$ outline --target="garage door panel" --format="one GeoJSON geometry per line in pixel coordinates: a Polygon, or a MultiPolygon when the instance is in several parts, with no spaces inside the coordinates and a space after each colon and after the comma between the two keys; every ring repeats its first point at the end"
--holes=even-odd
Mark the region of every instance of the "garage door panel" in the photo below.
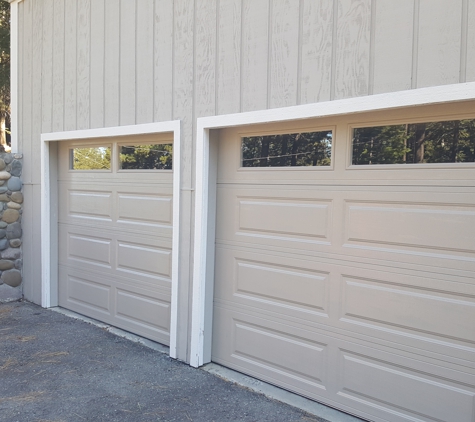
{"type": "Polygon", "coordinates": [[[111,191],[83,190],[72,190],[68,190],[69,216],[74,217],[105,220],[112,221],[112,197],[113,193],[111,191]]]}
{"type": "Polygon", "coordinates": [[[367,411],[368,407],[373,408],[373,413],[392,421],[406,420],[411,421],[453,421],[455,412],[457,421],[472,422],[475,409],[475,376],[463,374],[463,366],[455,370],[439,367],[417,359],[410,359],[374,349],[353,345],[351,350],[343,348],[339,348],[339,362],[341,382],[338,394],[342,403],[367,411]]]}
{"type": "Polygon", "coordinates": [[[109,238],[93,236],[82,233],[83,234],[67,232],[66,248],[65,252],[69,259],[78,261],[90,265],[97,265],[111,269],[112,265],[111,259],[112,255],[111,249],[113,240],[109,238]]]}
{"type": "MultiPolygon", "coordinates": [[[[463,346],[475,353],[475,296],[462,295],[447,291],[441,291],[418,288],[409,284],[402,284],[410,281],[407,277],[401,276],[398,284],[380,280],[357,278],[343,275],[342,321],[349,323],[362,323],[368,328],[372,326],[380,330],[389,329],[393,332],[398,331],[401,335],[424,338],[430,341],[437,339],[453,347],[463,346]]],[[[446,287],[450,287],[450,283],[446,283],[446,287]]]]}
{"type": "Polygon", "coordinates": [[[227,332],[226,339],[222,338],[219,342],[213,342],[212,360],[217,362],[256,375],[272,383],[295,389],[306,395],[315,397],[315,391],[319,390],[326,391],[327,345],[322,339],[316,339],[315,334],[304,330],[296,330],[284,325],[262,319],[256,320],[243,313],[236,313],[216,305],[214,317],[214,332],[227,332]],[[305,356],[305,359],[295,359],[295,356],[305,356]]]}
{"type": "Polygon", "coordinates": [[[123,192],[118,192],[118,222],[157,225],[165,225],[172,226],[172,198],[167,196],[148,194],[139,194],[123,192]]]}
{"type": "Polygon", "coordinates": [[[315,321],[328,318],[329,287],[329,273],[319,267],[318,263],[267,254],[260,254],[257,261],[255,253],[244,252],[218,246],[216,250],[215,291],[215,300],[222,300],[244,305],[301,319],[315,321]],[[233,273],[228,272],[232,267],[233,273]]]}
{"type": "Polygon", "coordinates": [[[98,312],[110,314],[110,303],[111,289],[109,286],[87,279],[77,277],[67,274],[66,278],[67,288],[67,301],[76,303],[80,306],[91,308],[98,312]]]}

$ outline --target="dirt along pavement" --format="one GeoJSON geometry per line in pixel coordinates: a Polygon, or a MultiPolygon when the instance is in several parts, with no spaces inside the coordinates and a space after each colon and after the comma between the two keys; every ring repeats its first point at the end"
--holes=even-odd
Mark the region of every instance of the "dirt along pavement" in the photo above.
{"type": "Polygon", "coordinates": [[[0,421],[11,422],[25,422],[138,421],[299,421],[304,422],[325,421],[285,404],[275,401],[206,372],[169,358],[166,354],[117,336],[99,327],[26,302],[15,302],[0,305],[0,421]]]}

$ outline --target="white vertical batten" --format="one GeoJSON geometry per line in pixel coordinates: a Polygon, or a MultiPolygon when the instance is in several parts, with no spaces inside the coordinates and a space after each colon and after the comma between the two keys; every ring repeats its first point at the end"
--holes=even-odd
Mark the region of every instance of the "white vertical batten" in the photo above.
{"type": "Polygon", "coordinates": [[[11,65],[10,70],[10,78],[11,102],[10,106],[11,110],[11,152],[18,152],[18,76],[18,59],[19,61],[18,52],[19,51],[18,44],[19,23],[18,20],[18,5],[23,0],[11,0],[10,10],[11,16],[10,61],[11,65]]]}
{"type": "Polygon", "coordinates": [[[51,214],[51,180],[57,177],[51,170],[54,166],[50,166],[50,142],[58,142],[79,139],[85,139],[115,137],[169,132],[173,132],[173,223],[172,246],[172,277],[171,300],[170,337],[170,357],[176,358],[177,342],[178,297],[179,263],[179,235],[180,207],[180,188],[181,160],[180,156],[181,146],[181,124],[180,120],[138,125],[123,126],[72,131],[47,133],[41,135],[41,248],[42,252],[41,257],[42,266],[41,281],[41,305],[46,308],[51,306],[52,287],[51,282],[51,263],[52,257],[51,248],[58,245],[58,238],[52,239],[51,214]]]}

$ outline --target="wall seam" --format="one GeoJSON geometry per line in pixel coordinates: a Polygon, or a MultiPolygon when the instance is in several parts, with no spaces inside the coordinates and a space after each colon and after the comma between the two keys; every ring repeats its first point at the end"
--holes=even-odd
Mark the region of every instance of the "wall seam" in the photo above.
{"type": "Polygon", "coordinates": [[[298,42],[298,51],[297,74],[297,82],[296,103],[297,105],[301,104],[301,84],[302,62],[302,50],[303,28],[303,0],[299,0],[299,19],[298,42]]]}
{"type": "Polygon", "coordinates": [[[374,82],[375,60],[375,43],[376,21],[376,16],[377,0],[371,0],[371,8],[370,31],[370,40],[369,63],[368,88],[368,94],[371,95],[374,93],[374,82]]]}
{"type": "Polygon", "coordinates": [[[215,108],[214,113],[215,115],[219,114],[219,108],[218,104],[219,98],[218,92],[219,86],[219,65],[218,67],[219,59],[219,20],[220,0],[216,0],[216,29],[215,34],[216,38],[215,47],[215,76],[214,80],[215,90],[215,108]]]}
{"type": "Polygon", "coordinates": [[[273,15],[272,0],[268,0],[268,40],[267,63],[267,103],[266,107],[267,109],[271,108],[271,79],[272,57],[272,31],[273,15]]]}
{"type": "Polygon", "coordinates": [[[240,86],[239,95],[239,111],[241,112],[243,111],[242,107],[243,101],[243,47],[244,32],[243,28],[244,26],[243,22],[244,10],[244,0],[240,0],[241,11],[240,18],[240,43],[239,50],[240,48],[239,67],[239,82],[240,86]]]}
{"type": "Polygon", "coordinates": [[[412,62],[411,85],[412,90],[413,89],[417,88],[417,81],[418,59],[419,35],[419,22],[420,4],[420,0],[414,0],[413,28],[413,41],[412,62]]]}
{"type": "Polygon", "coordinates": [[[467,66],[467,55],[468,49],[467,45],[468,39],[468,21],[469,7],[468,0],[462,0],[462,5],[461,28],[461,39],[460,62],[460,69],[459,82],[461,83],[466,82],[467,66]]]}
{"type": "Polygon", "coordinates": [[[335,93],[336,89],[335,85],[336,81],[336,74],[335,76],[336,68],[337,41],[338,32],[337,34],[338,16],[338,0],[333,0],[333,10],[332,23],[333,27],[332,28],[332,55],[331,59],[330,94],[330,100],[335,100],[335,93]]]}

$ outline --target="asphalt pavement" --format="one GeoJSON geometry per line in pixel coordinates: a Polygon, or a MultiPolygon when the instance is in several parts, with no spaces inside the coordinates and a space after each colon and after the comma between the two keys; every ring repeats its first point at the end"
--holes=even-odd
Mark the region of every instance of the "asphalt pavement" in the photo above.
{"type": "Polygon", "coordinates": [[[0,421],[19,422],[142,421],[273,421],[326,422],[324,420],[223,379],[205,371],[193,368],[184,363],[171,359],[164,353],[115,335],[104,329],[24,301],[0,304],[0,421]]]}

